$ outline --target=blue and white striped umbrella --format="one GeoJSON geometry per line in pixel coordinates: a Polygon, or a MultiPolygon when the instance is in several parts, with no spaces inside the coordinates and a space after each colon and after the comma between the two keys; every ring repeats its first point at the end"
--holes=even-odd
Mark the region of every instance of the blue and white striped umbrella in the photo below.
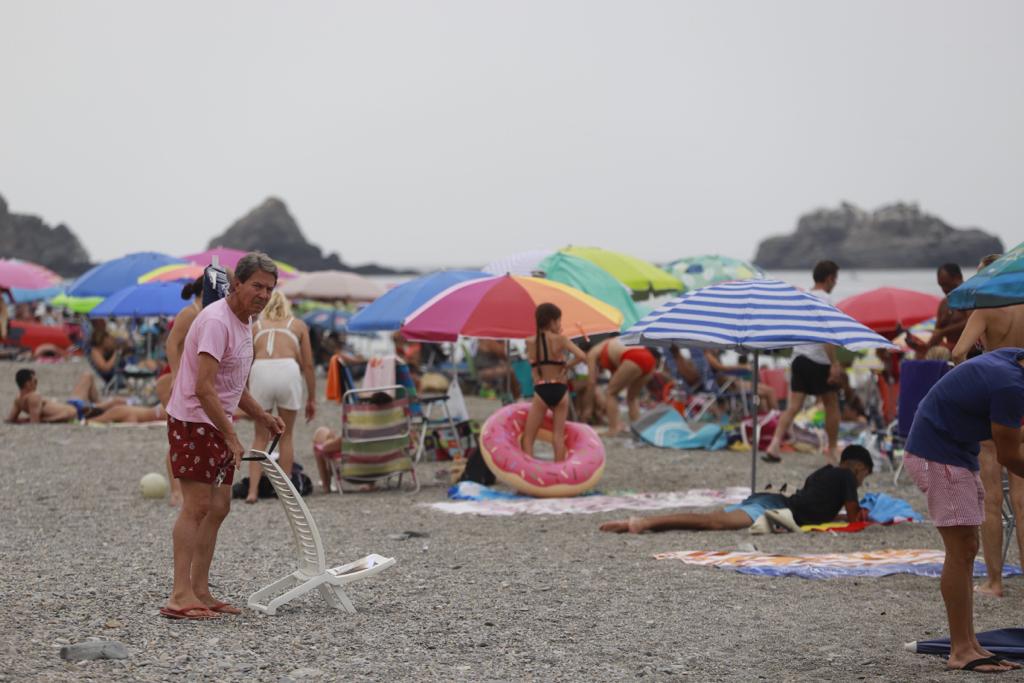
{"type": "MultiPolygon", "coordinates": [[[[753,351],[753,395],[756,406],[759,375],[758,364],[760,351],[786,348],[809,343],[825,343],[856,350],[881,347],[896,348],[890,342],[828,303],[779,280],[758,279],[712,285],[674,298],[650,313],[626,331],[621,339],[622,343],[665,346],[681,343],[692,346],[753,351]]],[[[760,420],[755,419],[751,463],[751,490],[757,492],[756,468],[760,433],[760,420]]]]}
{"type": "Polygon", "coordinates": [[[890,342],[821,299],[779,280],[758,279],[712,285],[674,298],[647,315],[626,331],[621,339],[624,344],[658,345],[663,346],[681,343],[694,346],[752,351],[780,349],[811,343],[824,343],[855,350],[882,347],[895,348],[890,342]]]}

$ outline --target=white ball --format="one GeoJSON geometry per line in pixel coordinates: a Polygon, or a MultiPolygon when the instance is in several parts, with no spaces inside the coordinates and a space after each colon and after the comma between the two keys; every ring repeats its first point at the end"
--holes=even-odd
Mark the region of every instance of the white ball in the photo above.
{"type": "Polygon", "coordinates": [[[162,498],[167,495],[168,489],[168,483],[164,476],[158,473],[149,473],[142,477],[140,481],[140,486],[142,494],[145,498],[162,498]]]}

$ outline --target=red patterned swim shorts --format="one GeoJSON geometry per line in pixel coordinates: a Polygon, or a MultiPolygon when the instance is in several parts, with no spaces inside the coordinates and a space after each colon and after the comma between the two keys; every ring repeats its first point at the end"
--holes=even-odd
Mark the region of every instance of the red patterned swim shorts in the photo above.
{"type": "Polygon", "coordinates": [[[224,473],[221,483],[231,486],[235,467],[232,456],[220,431],[208,424],[181,421],[169,415],[166,421],[172,471],[175,478],[192,480],[209,484],[216,484],[218,476],[224,473]]]}

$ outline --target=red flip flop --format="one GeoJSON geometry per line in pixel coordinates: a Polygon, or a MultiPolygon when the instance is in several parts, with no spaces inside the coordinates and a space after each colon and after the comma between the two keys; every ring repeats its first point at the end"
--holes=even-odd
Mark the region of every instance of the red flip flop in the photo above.
{"type": "Polygon", "coordinates": [[[170,619],[185,620],[207,620],[219,618],[218,616],[202,615],[193,613],[199,611],[213,611],[203,605],[198,605],[184,608],[180,610],[168,607],[164,607],[160,609],[159,613],[166,618],[170,619]]]}
{"type": "Polygon", "coordinates": [[[224,614],[237,615],[242,613],[242,610],[226,602],[217,602],[213,605],[206,608],[212,611],[224,614]]]}

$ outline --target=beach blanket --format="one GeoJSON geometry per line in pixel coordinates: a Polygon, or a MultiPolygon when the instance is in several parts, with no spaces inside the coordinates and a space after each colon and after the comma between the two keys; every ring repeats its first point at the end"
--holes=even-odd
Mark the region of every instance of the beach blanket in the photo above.
{"type": "MultiPolygon", "coordinates": [[[[945,552],[938,550],[906,549],[840,553],[788,555],[756,552],[702,551],[678,551],[655,554],[655,560],[677,560],[689,564],[720,567],[741,573],[765,576],[795,576],[807,579],[829,579],[851,577],[877,577],[903,573],[931,577],[940,577],[945,552]]],[[[1023,574],[1019,566],[1005,565],[1003,576],[1014,576],[1023,574]]],[[[976,577],[986,576],[984,563],[976,561],[974,571],[976,577]]]]}
{"type": "Polygon", "coordinates": [[[509,516],[519,514],[548,515],[571,514],[590,514],[618,510],[647,511],[671,508],[694,508],[720,506],[737,503],[749,495],[749,487],[731,487],[723,490],[709,489],[694,489],[681,492],[637,493],[615,495],[593,494],[570,498],[535,498],[506,493],[478,485],[479,489],[461,488],[460,493],[461,500],[422,504],[430,508],[452,514],[473,514],[485,516],[509,516]]]}
{"type": "Polygon", "coordinates": [[[699,449],[708,450],[717,450],[725,448],[728,444],[727,436],[720,425],[711,424],[705,425],[696,431],[690,428],[678,411],[670,405],[663,404],[656,407],[631,425],[632,430],[644,441],[656,447],[691,450],[699,449]]]}

